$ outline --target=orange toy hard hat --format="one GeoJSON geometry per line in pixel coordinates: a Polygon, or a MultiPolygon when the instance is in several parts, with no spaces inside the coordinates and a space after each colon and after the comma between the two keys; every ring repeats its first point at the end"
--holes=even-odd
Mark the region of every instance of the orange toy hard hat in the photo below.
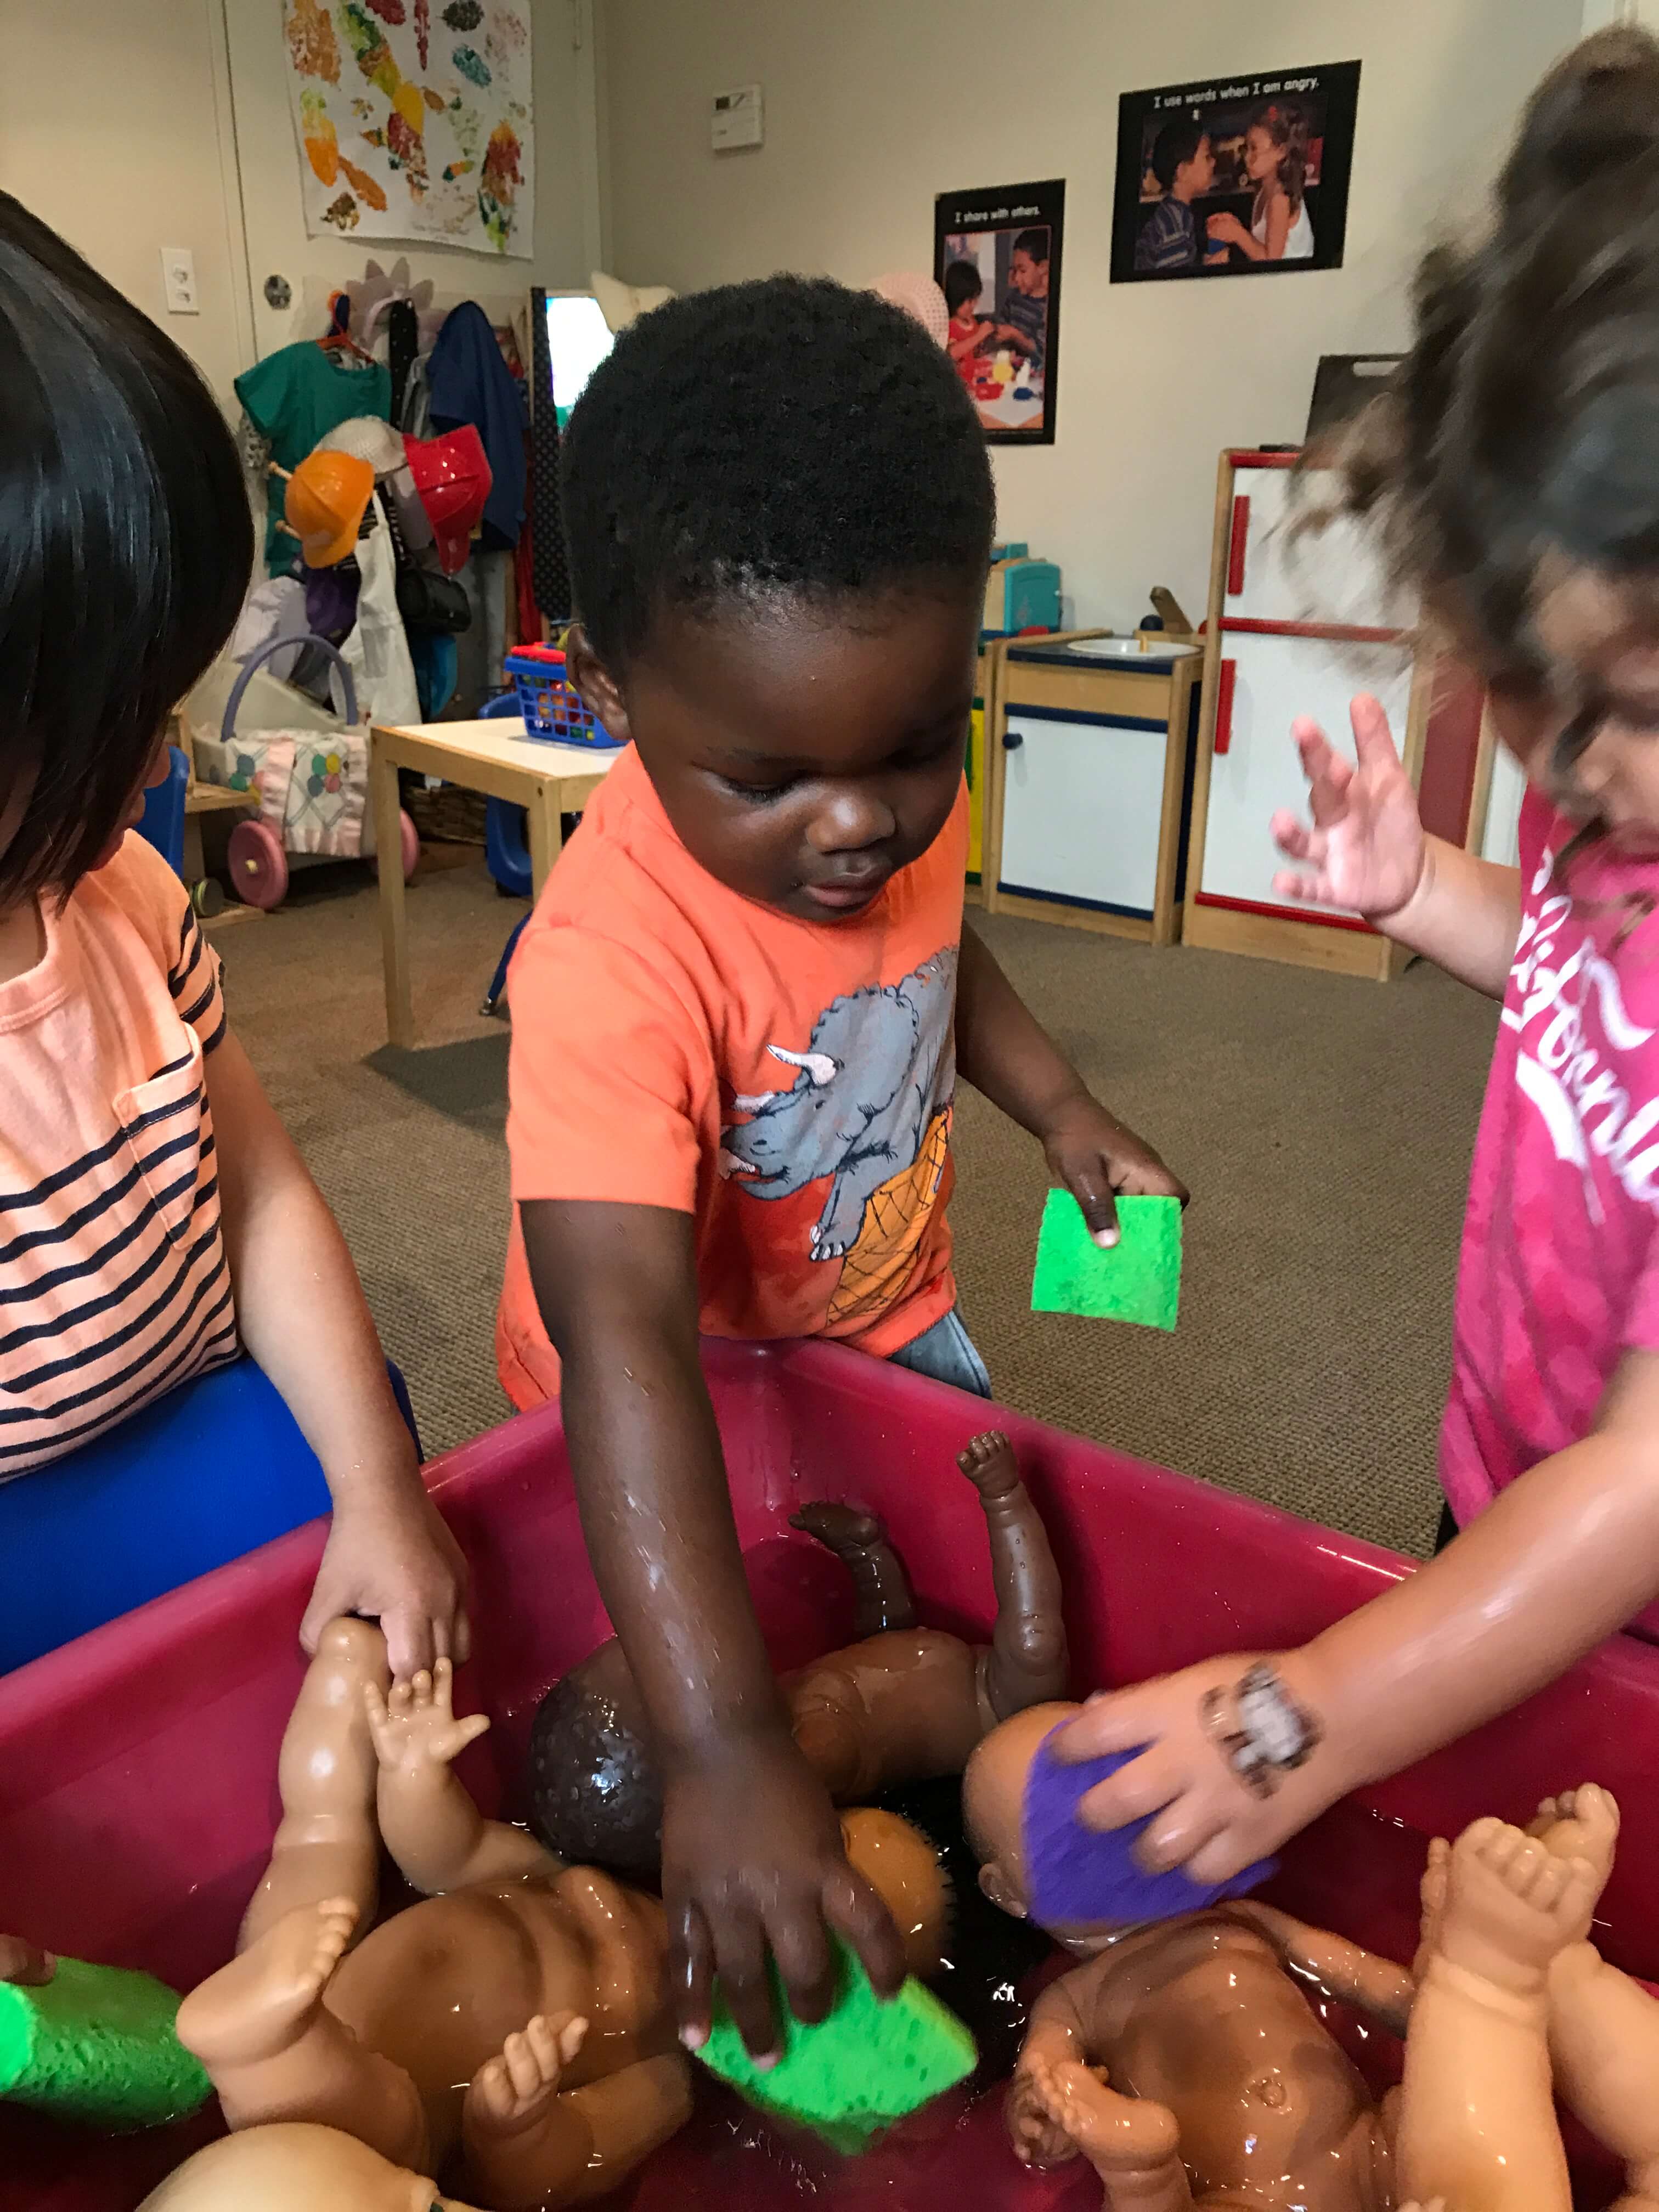
{"type": "Polygon", "coordinates": [[[431,523],[441,566],[447,574],[455,574],[466,562],[471,534],[480,521],[494,480],[477,427],[464,423],[442,436],[424,441],[407,436],[404,441],[410,472],[419,497],[431,523]]]}
{"type": "Polygon", "coordinates": [[[285,500],[285,520],[300,539],[305,563],[318,569],[337,564],[355,550],[360,526],[374,487],[374,469],[369,461],[343,452],[313,451],[297,465],[288,481],[285,500]]]}

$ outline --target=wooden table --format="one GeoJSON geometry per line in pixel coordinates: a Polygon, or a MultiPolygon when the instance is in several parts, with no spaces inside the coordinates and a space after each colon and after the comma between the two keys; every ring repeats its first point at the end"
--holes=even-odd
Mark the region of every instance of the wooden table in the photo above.
{"type": "Polygon", "coordinates": [[[392,1044],[407,1048],[416,1041],[407,943],[398,772],[404,768],[521,806],[526,811],[534,891],[538,896],[562,848],[562,815],[580,811],[618,755],[617,750],[600,750],[526,737],[521,720],[495,719],[403,726],[374,725],[371,732],[369,794],[375,824],[388,1034],[392,1044]]]}

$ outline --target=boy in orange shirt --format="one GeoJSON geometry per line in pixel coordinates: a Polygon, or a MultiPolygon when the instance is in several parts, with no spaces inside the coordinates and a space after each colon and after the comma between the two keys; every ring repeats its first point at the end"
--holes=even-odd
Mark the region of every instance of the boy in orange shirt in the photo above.
{"type": "Polygon", "coordinates": [[[562,493],[580,629],[569,641],[575,680],[613,735],[629,738],[546,889],[514,959],[509,1126],[515,1222],[497,1338],[503,1382],[520,1407],[558,1392],[594,1572],[647,1703],[665,1776],[664,1874],[684,2039],[707,2034],[713,1971],[753,2052],[775,2048],[768,1945],[799,2017],[821,2018],[834,1987],[826,1923],[851,1941],[884,1991],[901,1977],[899,1940],[878,1899],[848,1870],[829,1798],[795,1750],[750,1602],[697,1339],[826,1336],[988,1395],[988,1378],[956,1312],[947,1215],[952,1097],[957,1071],[1036,1136],[1103,1243],[1115,1240],[1113,1191],[1186,1194],[1154,1154],[1091,1097],[963,919],[968,821],[963,768],[994,502],[982,432],[946,353],[896,308],[826,282],[783,277],[694,295],[641,318],[592,378],[565,435],[562,493]]]}

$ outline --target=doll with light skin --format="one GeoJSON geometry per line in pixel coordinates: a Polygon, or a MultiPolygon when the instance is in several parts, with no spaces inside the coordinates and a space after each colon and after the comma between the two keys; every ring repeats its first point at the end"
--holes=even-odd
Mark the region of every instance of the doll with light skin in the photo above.
{"type": "MultiPolygon", "coordinates": [[[[1047,1987],[1036,2005],[1007,2104],[1010,2133],[1021,2160],[1042,2166],[1084,2154],[1101,2176],[1109,2212],[1187,2212],[1193,2204],[1318,2212],[1388,2212],[1403,2197],[1443,2197],[1460,2212],[1567,2212],[1566,2169],[1551,2104],[1547,2027],[1560,2022],[1578,2061],[1557,2061],[1574,2106],[1634,2168],[1659,2140],[1650,2085],[1628,2057],[1621,2077],[1605,2046],[1633,1999],[1654,2011],[1642,2056],[1659,2069],[1659,2008],[1620,1975],[1616,1993],[1595,1984],[1610,1974],[1583,1940],[1612,1856],[1604,1793],[1584,1790],[1573,1808],[1547,1807],[1531,1837],[1491,1820],[1476,1823],[1453,1848],[1436,1843],[1424,1878],[1422,1941],[1413,1972],[1263,1905],[1239,1901],[1146,1926],[1051,1930],[1085,1962],[1047,1987]],[[1352,2064],[1313,2014],[1292,1973],[1408,2039],[1405,2087],[1377,2103],[1352,2064]],[[1554,1996],[1564,1983],[1575,1992],[1566,2010],[1554,1996]]],[[[1019,1716],[981,1746],[964,1778],[964,1813],[988,1897],[1024,1917],[1021,1816],[1025,1779],[1038,1745],[1074,1708],[1057,1705],[1019,1716]]]]}
{"type": "MultiPolygon", "coordinates": [[[[306,2121],[350,2137],[404,2172],[397,2186],[457,2166],[469,2195],[495,2212],[574,2203],[606,2192],[684,2124],[690,2111],[690,2066],[673,2036],[663,1906],[592,1868],[566,1866],[519,1828],[483,1818],[450,1764],[489,1724],[484,1716],[455,1718],[449,1666],[391,1685],[380,1632],[358,1620],[338,1620],[326,1631],[284,1737],[278,1772],[283,1808],[270,1865],[245,1917],[239,1956],[184,2001],[178,2034],[208,2069],[233,2131],[306,2121]],[[370,1929],[380,1842],[424,1900],[370,1929]]],[[[935,1969],[946,1917],[944,1883],[929,1846],[895,1815],[850,1813],[842,1829],[848,1854],[896,1915],[913,1969],[935,1969]]],[[[377,2183],[360,2201],[365,2208],[415,2201],[377,2183]]],[[[296,2149],[313,2164],[331,2153],[308,2137],[296,2149]]],[[[331,2201],[356,2212],[359,2197],[337,2192],[331,2201]]]]}
{"type": "MultiPolygon", "coordinates": [[[[978,1492],[987,1526],[998,1612],[990,1644],[978,1646],[947,1632],[918,1627],[903,1569],[875,1517],[836,1503],[809,1504],[794,1520],[848,1565],[855,1587],[854,1643],[779,1680],[796,1746],[836,1802],[861,1802],[896,1786],[960,1773],[980,1740],[1010,1715],[1064,1693],[1069,1667],[1058,1570],[1044,1528],[1006,1436],[994,1431],[975,1437],[957,1457],[960,1470],[978,1492]]],[[[658,1872],[663,1801],[647,1714],[619,1643],[599,1649],[549,1692],[532,1733],[532,1819],[553,1850],[647,1879],[658,1872]]]]}

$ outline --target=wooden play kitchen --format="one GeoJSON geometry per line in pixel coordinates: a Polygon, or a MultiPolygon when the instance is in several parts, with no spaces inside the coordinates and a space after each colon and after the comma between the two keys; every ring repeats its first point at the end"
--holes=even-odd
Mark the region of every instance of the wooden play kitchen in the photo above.
{"type": "MultiPolygon", "coordinates": [[[[1352,755],[1349,701],[1368,690],[1383,702],[1428,829],[1451,842],[1479,848],[1489,744],[1482,745],[1482,691],[1462,672],[1413,648],[1407,625],[1415,611],[1393,607],[1373,550],[1355,525],[1339,518],[1297,544],[1291,495],[1296,453],[1226,450],[1220,455],[1182,939],[1191,946],[1255,955],[1384,981],[1399,973],[1409,957],[1356,915],[1288,905],[1273,890],[1274,874],[1285,866],[1269,826],[1276,809],[1306,815],[1306,787],[1290,730],[1297,716],[1312,716],[1334,745],[1352,755]]],[[[1304,477],[1300,498],[1311,515],[1323,509],[1331,480],[1316,470],[1304,477]]]]}
{"type": "Polygon", "coordinates": [[[1161,945],[1173,942],[1179,927],[1183,845],[1200,658],[1195,644],[1146,630],[1128,638],[1083,630],[1001,641],[984,656],[997,664],[986,685],[988,740],[982,876],[987,908],[1161,945]]]}

